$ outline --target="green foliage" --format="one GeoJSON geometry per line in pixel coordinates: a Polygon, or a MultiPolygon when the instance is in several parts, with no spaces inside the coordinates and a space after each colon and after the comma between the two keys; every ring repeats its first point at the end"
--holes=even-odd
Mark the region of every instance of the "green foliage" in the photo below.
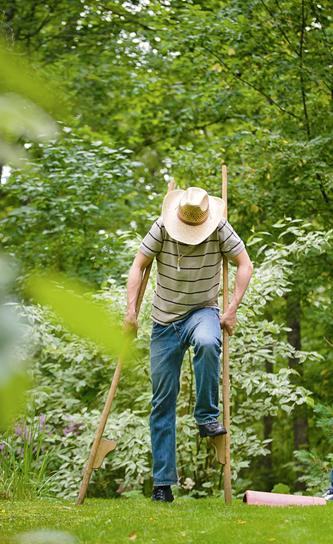
{"type": "Polygon", "coordinates": [[[315,425],[321,430],[322,442],[318,447],[312,447],[308,450],[299,450],[294,452],[294,460],[292,464],[298,475],[300,481],[305,483],[308,490],[312,493],[318,493],[322,494],[330,485],[330,473],[333,468],[333,453],[332,455],[333,439],[332,427],[333,421],[333,412],[332,408],[318,403],[314,408],[314,412],[316,416],[315,425]]]}
{"type": "MultiPolygon", "coordinates": [[[[230,352],[232,380],[232,468],[235,494],[244,491],[251,481],[249,468],[254,460],[267,455],[270,440],[264,439],[261,433],[261,419],[268,415],[281,417],[283,413],[292,414],[296,406],[305,403],[311,405],[311,392],[305,388],[294,384],[290,379],[295,371],[285,368],[284,360],[296,351],[284,339],[285,326],[264,317],[265,308],[277,295],[281,297],[290,287],[291,255],[307,243],[306,237],[298,239],[296,232],[294,245],[288,256],[280,244],[273,245],[262,252],[265,256],[261,265],[256,268],[255,275],[239,314],[239,333],[232,339],[230,352]],[[273,363],[273,372],[266,372],[266,362],[273,363]]],[[[105,355],[99,354],[91,343],[70,334],[44,310],[31,306],[25,309],[34,330],[34,343],[38,346],[34,359],[34,373],[35,385],[32,391],[31,414],[46,413],[50,434],[44,439],[52,453],[49,460],[49,469],[53,475],[50,485],[51,492],[64,497],[76,497],[82,471],[116,362],[105,355]]],[[[111,415],[108,422],[106,434],[119,442],[118,446],[105,463],[105,467],[95,474],[90,493],[108,496],[133,490],[149,491],[151,485],[150,472],[151,461],[148,416],[150,410],[149,355],[148,349],[150,328],[149,309],[153,286],[148,286],[140,320],[142,324],[137,342],[138,352],[132,364],[124,369],[111,415]]],[[[180,492],[197,497],[222,493],[221,471],[214,458],[214,452],[207,441],[199,439],[193,415],[195,396],[191,352],[184,361],[178,410],[178,449],[180,492]]],[[[112,301],[113,310],[123,310],[124,289],[112,281],[110,290],[103,291],[98,297],[105,301],[112,301]]],[[[300,364],[320,359],[318,354],[310,352],[296,352],[300,364]]],[[[231,266],[230,273],[232,282],[233,270],[231,266]]]]}
{"type": "Polygon", "coordinates": [[[22,422],[18,422],[12,432],[7,431],[2,438],[0,449],[1,462],[0,475],[0,497],[8,499],[29,499],[44,495],[49,491],[48,486],[50,478],[46,476],[48,462],[50,455],[50,451],[46,450],[46,446],[45,439],[46,435],[45,426],[45,416],[43,415],[32,420],[28,426],[22,422]]]}
{"type": "MultiPolygon", "coordinates": [[[[294,482],[284,466],[292,459],[294,429],[298,406],[308,406],[309,446],[319,463],[329,463],[324,427],[317,426],[318,412],[311,409],[318,402],[332,406],[332,200],[332,112],[331,51],[332,21],[329,0],[314,3],[285,0],[207,2],[128,2],[114,1],[38,3],[17,0],[1,2],[0,25],[6,40],[28,51],[34,77],[26,79],[26,69],[13,68],[16,61],[3,67],[2,111],[11,112],[5,136],[11,146],[18,137],[29,140],[39,132],[45,118],[38,123],[31,104],[22,112],[22,96],[38,104],[46,96],[44,83],[37,82],[36,73],[57,83],[57,92],[71,102],[71,114],[58,142],[34,144],[28,149],[30,172],[12,171],[6,184],[1,184],[0,244],[20,262],[20,284],[30,270],[50,268],[81,278],[103,290],[101,298],[124,305],[124,292],[120,289],[138,244],[132,233],[144,234],[150,221],[157,217],[168,177],[173,174],[179,186],[200,185],[220,197],[220,162],[226,162],[229,170],[229,214],[231,223],[245,240],[253,233],[247,248],[257,270],[239,317],[239,332],[231,341],[233,420],[233,468],[239,489],[255,478],[262,461],[261,453],[270,453],[272,480],[287,482],[293,490],[294,482]],[[265,438],[264,418],[274,417],[274,427],[265,438]],[[294,300],[299,311],[292,321],[290,309],[294,300]],[[13,103],[8,91],[21,95],[13,103]]],[[[41,394],[41,409],[63,407],[64,413],[79,414],[87,406],[87,429],[91,412],[100,409],[115,363],[97,352],[93,346],[48,323],[50,316],[40,316],[38,308],[28,307],[29,320],[35,321],[35,335],[45,337],[35,355],[38,376],[49,394],[41,394]],[[48,384],[55,376],[59,395],[48,384]]],[[[118,416],[129,408],[138,417],[147,418],[149,401],[148,341],[150,286],[143,309],[138,364],[126,369],[126,387],[119,389],[114,410],[118,416]]],[[[213,455],[204,442],[197,444],[188,440],[181,458],[184,492],[209,493],[220,485],[218,470],[212,464],[213,455]]],[[[182,433],[193,436],[193,381],[189,364],[185,363],[178,421],[182,433]]],[[[141,481],[120,456],[121,469],[115,475],[110,468],[96,479],[95,493],[106,492],[108,477],[123,481],[130,472],[135,482],[141,481]]],[[[146,427],[135,419],[142,434],[142,466],[146,466],[146,427]]],[[[311,473],[311,459],[299,464],[300,477],[311,473]]],[[[259,484],[272,487],[266,476],[259,484]]],[[[319,487],[319,471],[313,477],[319,487]]],[[[54,434],[59,434],[55,415],[54,434]]]]}
{"type": "Polygon", "coordinates": [[[285,484],[281,483],[275,484],[272,490],[273,493],[277,493],[288,494],[290,493],[290,487],[285,484]]]}
{"type": "Polygon", "coordinates": [[[154,201],[158,196],[140,175],[141,164],[130,159],[131,151],[123,147],[111,148],[109,138],[105,137],[105,142],[95,137],[89,130],[76,133],[68,131],[58,143],[34,146],[30,150],[36,161],[33,171],[26,172],[14,171],[6,184],[1,188],[3,203],[0,215],[1,232],[0,239],[3,247],[20,261],[23,267],[22,274],[30,270],[51,268],[73,274],[96,284],[101,285],[109,276],[118,277],[129,268],[131,255],[122,250],[128,239],[128,231],[142,230],[151,214],[151,210],[147,203],[151,196],[154,201]],[[133,186],[134,175],[138,186],[133,186]]]}

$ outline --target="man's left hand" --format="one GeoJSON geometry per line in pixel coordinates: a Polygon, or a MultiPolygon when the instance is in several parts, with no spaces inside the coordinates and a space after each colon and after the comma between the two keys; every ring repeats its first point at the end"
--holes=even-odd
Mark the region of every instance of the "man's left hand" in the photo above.
{"type": "Polygon", "coordinates": [[[237,321],[236,314],[236,310],[235,310],[228,308],[226,312],[221,316],[220,315],[220,320],[221,328],[225,328],[229,335],[232,336],[234,333],[236,327],[237,321]]]}

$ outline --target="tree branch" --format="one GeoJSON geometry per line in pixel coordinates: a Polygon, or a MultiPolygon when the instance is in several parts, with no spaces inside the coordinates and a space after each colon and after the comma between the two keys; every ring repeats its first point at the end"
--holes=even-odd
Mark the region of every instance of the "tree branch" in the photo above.
{"type": "MultiPolygon", "coordinates": [[[[226,115],[222,115],[217,118],[213,120],[206,122],[207,123],[193,125],[189,127],[185,127],[187,132],[192,132],[196,130],[203,130],[209,126],[216,124],[220,122],[225,121],[236,118],[236,117],[240,117],[243,119],[243,115],[233,115],[229,117],[224,116],[226,115]]],[[[135,148],[136,152],[140,151],[145,148],[145,147],[154,145],[157,143],[166,139],[165,133],[161,136],[154,140],[146,142],[143,144],[135,148]]]]}
{"type": "Polygon", "coordinates": [[[38,27],[31,31],[25,34],[21,34],[20,40],[28,40],[33,37],[37,35],[48,22],[52,20],[52,17],[48,14],[42,21],[38,26],[38,27]]]}
{"type": "MultiPolygon", "coordinates": [[[[304,43],[305,35],[304,37],[306,22],[305,9],[304,0],[301,0],[301,22],[300,45],[300,76],[301,90],[303,109],[305,122],[305,126],[308,139],[309,141],[311,138],[311,132],[309,116],[307,106],[307,102],[305,86],[304,73],[303,67],[304,55],[304,43]]],[[[316,177],[319,183],[320,191],[326,204],[330,206],[330,201],[324,187],[322,179],[320,175],[316,173],[316,177]]]]}
{"type": "Polygon", "coordinates": [[[221,57],[211,50],[206,46],[201,46],[218,60],[232,76],[235,79],[240,81],[253,89],[262,96],[272,105],[276,107],[285,114],[286,114],[298,120],[301,120],[301,118],[289,110],[286,109],[277,102],[270,96],[261,89],[255,86],[255,85],[241,77],[240,75],[235,73],[225,62],[221,57]]]}
{"type": "Polygon", "coordinates": [[[260,0],[261,3],[267,12],[274,21],[279,29],[281,33],[292,50],[293,51],[298,55],[299,55],[299,53],[295,47],[293,45],[290,40],[288,35],[277,21],[276,17],[274,13],[266,4],[264,0],[260,0]]]}
{"type": "Polygon", "coordinates": [[[303,66],[304,60],[304,41],[305,23],[306,25],[305,16],[305,11],[304,0],[301,0],[301,25],[300,42],[299,49],[300,55],[299,53],[300,61],[300,75],[301,91],[303,108],[305,123],[306,132],[309,140],[311,139],[311,133],[310,128],[309,117],[307,107],[305,86],[303,66]]]}

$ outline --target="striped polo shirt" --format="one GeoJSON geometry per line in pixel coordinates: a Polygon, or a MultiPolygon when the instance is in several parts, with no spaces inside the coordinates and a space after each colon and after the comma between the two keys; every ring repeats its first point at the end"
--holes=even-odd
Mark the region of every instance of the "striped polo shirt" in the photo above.
{"type": "Polygon", "coordinates": [[[157,263],[157,282],[152,305],[152,320],[160,324],[165,325],[185,317],[188,312],[204,307],[218,307],[218,297],[220,286],[222,255],[229,257],[238,255],[245,247],[244,243],[231,226],[227,220],[223,219],[209,237],[201,243],[196,245],[190,245],[179,242],[169,236],[160,217],[153,224],[150,230],[144,238],[140,246],[140,252],[149,257],[156,257],[157,263]]]}

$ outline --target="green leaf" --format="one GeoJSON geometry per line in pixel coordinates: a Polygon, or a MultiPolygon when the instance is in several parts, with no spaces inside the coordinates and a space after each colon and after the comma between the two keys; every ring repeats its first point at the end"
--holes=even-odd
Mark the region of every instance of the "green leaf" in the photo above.
{"type": "Polygon", "coordinates": [[[104,352],[125,362],[133,355],[133,337],[124,330],[120,316],[110,310],[105,302],[92,300],[94,293],[88,291],[85,285],[76,281],[70,280],[62,274],[45,276],[34,274],[27,280],[26,287],[27,291],[35,300],[41,304],[49,306],[73,333],[93,342],[104,352]]]}

